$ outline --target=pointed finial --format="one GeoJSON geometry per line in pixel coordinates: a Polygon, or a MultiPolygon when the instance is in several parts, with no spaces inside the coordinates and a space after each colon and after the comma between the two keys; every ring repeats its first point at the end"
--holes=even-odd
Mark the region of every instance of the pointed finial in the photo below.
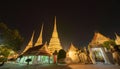
{"type": "Polygon", "coordinates": [[[54,27],[52,37],[58,37],[58,35],[56,23],[56,17],[55,15],[54,23],[54,27]]]}
{"type": "Polygon", "coordinates": [[[70,45],[73,46],[73,45],[72,41],[70,45]]]}
{"type": "Polygon", "coordinates": [[[120,37],[116,34],[118,33],[115,33],[117,39],[118,38],[120,37]]]}
{"type": "Polygon", "coordinates": [[[56,22],[56,17],[55,15],[54,24],[54,31],[57,31],[56,22]]]}
{"type": "Polygon", "coordinates": [[[36,44],[35,42],[35,46],[38,46],[42,44],[42,39],[43,27],[44,24],[42,24],[41,30],[38,38],[36,44]]]}
{"type": "Polygon", "coordinates": [[[32,37],[31,38],[32,43],[33,42],[35,31],[36,30],[33,30],[32,37]]]}
{"type": "Polygon", "coordinates": [[[40,34],[42,35],[44,23],[42,25],[40,34]]]}
{"type": "Polygon", "coordinates": [[[25,48],[21,54],[25,53],[28,49],[33,47],[33,43],[34,35],[35,31],[33,29],[33,31],[30,41],[29,41],[27,46],[25,48]]]}
{"type": "Polygon", "coordinates": [[[47,45],[47,41],[46,40],[45,45],[47,45]]]}
{"type": "Polygon", "coordinates": [[[116,32],[115,31],[115,35],[118,36],[116,32]]]}

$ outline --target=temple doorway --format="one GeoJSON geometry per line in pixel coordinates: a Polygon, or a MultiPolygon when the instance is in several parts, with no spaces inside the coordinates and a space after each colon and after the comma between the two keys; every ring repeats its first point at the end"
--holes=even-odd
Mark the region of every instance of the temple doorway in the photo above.
{"type": "Polygon", "coordinates": [[[99,47],[98,48],[94,47],[96,48],[91,48],[92,54],[93,63],[97,63],[95,64],[102,63],[109,63],[109,61],[105,52],[103,48],[99,47]]]}

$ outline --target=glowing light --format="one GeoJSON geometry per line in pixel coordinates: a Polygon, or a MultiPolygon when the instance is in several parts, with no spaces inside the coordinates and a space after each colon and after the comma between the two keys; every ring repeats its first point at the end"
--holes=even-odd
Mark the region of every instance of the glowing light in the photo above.
{"type": "Polygon", "coordinates": [[[56,16],[54,22],[54,27],[52,35],[48,48],[50,51],[52,55],[55,51],[55,49],[58,53],[61,48],[62,50],[62,47],[60,43],[60,41],[58,35],[56,24],[56,16]]]}

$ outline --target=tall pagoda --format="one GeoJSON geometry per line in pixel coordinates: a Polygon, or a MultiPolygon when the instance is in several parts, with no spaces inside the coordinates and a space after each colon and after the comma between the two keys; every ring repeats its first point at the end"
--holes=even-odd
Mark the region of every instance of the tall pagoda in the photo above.
{"type": "Polygon", "coordinates": [[[55,50],[58,52],[61,48],[62,50],[62,48],[58,35],[56,23],[56,17],[55,15],[54,23],[54,27],[51,39],[50,38],[50,42],[48,48],[49,49],[51,54],[52,54],[56,51],[55,50]]]}

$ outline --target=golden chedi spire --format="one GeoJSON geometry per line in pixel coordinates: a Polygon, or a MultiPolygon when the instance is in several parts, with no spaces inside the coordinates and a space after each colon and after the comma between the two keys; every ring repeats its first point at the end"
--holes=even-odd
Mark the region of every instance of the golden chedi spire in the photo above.
{"type": "Polygon", "coordinates": [[[56,23],[56,17],[55,15],[54,23],[54,27],[52,37],[57,37],[58,39],[58,35],[56,23]]]}
{"type": "Polygon", "coordinates": [[[50,42],[48,48],[52,54],[53,54],[56,49],[57,53],[61,48],[62,50],[62,48],[58,35],[56,22],[56,17],[55,15],[54,23],[54,27],[51,39],[50,38],[50,42]]]}

